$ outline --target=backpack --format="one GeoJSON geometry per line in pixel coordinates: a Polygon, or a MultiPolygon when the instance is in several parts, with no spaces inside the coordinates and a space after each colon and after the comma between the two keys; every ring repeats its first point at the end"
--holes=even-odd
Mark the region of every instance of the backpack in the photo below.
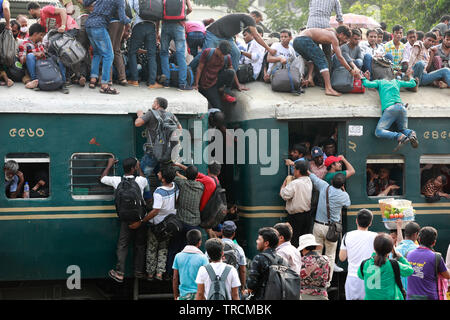
{"type": "Polygon", "coordinates": [[[139,14],[138,12],[139,17],[145,20],[157,21],[162,19],[163,17],[163,0],[139,0],[139,14]]]}
{"type": "Polygon", "coordinates": [[[120,220],[124,222],[131,223],[136,222],[141,220],[145,214],[145,202],[142,196],[139,185],[137,183],[134,178],[128,178],[122,177],[120,182],[115,191],[115,199],[114,201],[116,209],[117,214],[120,220]]]}
{"type": "Polygon", "coordinates": [[[49,51],[56,55],[60,60],[66,67],[70,67],[75,64],[83,60],[86,55],[86,49],[82,46],[80,42],[66,32],[64,33],[60,33],[55,30],[51,30],[49,36],[49,51]]]}
{"type": "Polygon", "coordinates": [[[333,70],[333,72],[331,76],[331,85],[333,89],[339,92],[344,93],[348,93],[352,91],[353,89],[354,78],[352,74],[346,69],[342,66],[339,66],[333,70]]]}
{"type": "MultiPolygon", "coordinates": [[[[394,272],[394,275],[396,284],[399,288],[405,300],[406,300],[406,292],[403,287],[403,285],[401,281],[400,269],[399,266],[398,261],[393,259],[389,259],[390,262],[394,272]]],[[[367,259],[366,259],[361,262],[360,269],[361,275],[364,277],[363,267],[366,262],[367,261],[371,259],[371,258],[367,259]]]]}
{"type": "Polygon", "coordinates": [[[392,67],[392,63],[388,59],[382,58],[378,58],[374,57],[372,60],[372,79],[375,80],[383,79],[388,80],[392,80],[395,78],[394,73],[394,71],[392,67]]]}
{"type": "Polygon", "coordinates": [[[238,81],[241,83],[246,83],[254,81],[253,75],[254,77],[254,72],[252,64],[240,64],[236,73],[238,78],[238,81]]]}
{"type": "Polygon", "coordinates": [[[280,92],[287,92],[296,93],[300,91],[301,87],[301,77],[298,73],[299,69],[290,67],[292,66],[288,63],[279,67],[275,67],[275,70],[272,70],[271,81],[271,87],[273,91],[280,92]]]}
{"type": "MultiPolygon", "coordinates": [[[[198,53],[196,57],[194,57],[194,58],[189,65],[189,67],[191,67],[192,72],[195,74],[199,65],[201,56],[203,52],[203,51],[199,53],[198,53]]],[[[228,67],[232,65],[231,59],[230,55],[226,55],[226,59],[228,62],[229,63],[224,63],[224,70],[228,65],[228,67]]],[[[207,62],[209,62],[215,50],[215,48],[210,48],[207,58],[207,62]]]]}
{"type": "Polygon", "coordinates": [[[22,65],[17,57],[15,57],[15,61],[13,65],[8,68],[7,69],[6,71],[9,78],[13,80],[15,82],[21,82],[23,77],[25,76],[25,69],[24,65],[22,65]]]}
{"type": "Polygon", "coordinates": [[[52,91],[61,89],[64,83],[59,67],[58,63],[56,62],[57,58],[53,56],[46,59],[40,59],[36,61],[36,73],[38,81],[38,86],[40,90],[45,91],[52,91]]]}
{"type": "Polygon", "coordinates": [[[16,42],[13,35],[11,30],[4,29],[0,34],[0,58],[1,62],[7,66],[12,66],[15,62],[15,60],[17,48],[16,42]]]}
{"type": "Polygon", "coordinates": [[[226,215],[227,209],[226,190],[221,187],[213,177],[216,185],[216,188],[214,192],[211,196],[203,209],[200,213],[201,222],[200,225],[202,228],[209,229],[215,227],[222,222],[226,215]]]}
{"type": "Polygon", "coordinates": [[[171,137],[174,132],[178,127],[178,125],[173,114],[167,111],[165,111],[161,114],[155,110],[151,109],[151,111],[158,122],[158,127],[157,127],[155,136],[150,138],[151,144],[151,152],[153,156],[157,161],[162,162],[166,162],[171,160],[171,155],[173,147],[179,142],[175,141],[170,141],[171,137]]]}
{"type": "Polygon", "coordinates": [[[239,268],[239,253],[234,243],[224,242],[224,262],[229,265],[233,266],[234,268],[238,270],[239,268]]]}
{"type": "MultiPolygon", "coordinates": [[[[170,65],[169,63],[170,79],[170,85],[174,87],[178,87],[179,85],[179,67],[172,63],[170,65]]],[[[193,72],[192,71],[191,67],[187,66],[186,81],[187,85],[192,87],[195,81],[193,72]]]]}
{"type": "Polygon", "coordinates": [[[217,275],[211,265],[209,264],[205,266],[206,271],[207,271],[211,281],[211,285],[209,291],[207,295],[207,300],[232,300],[228,293],[226,288],[226,284],[225,282],[231,270],[231,266],[226,266],[224,270],[220,276],[217,275]]]}
{"type": "Polygon", "coordinates": [[[172,21],[177,20],[184,20],[186,17],[186,0],[164,0],[163,5],[163,20],[170,20],[172,21]]]}
{"type": "MultiPolygon", "coordinates": [[[[268,253],[263,253],[261,254],[270,260],[271,264],[269,268],[268,280],[265,286],[264,295],[264,300],[300,300],[300,276],[294,271],[287,266],[283,265],[274,258],[268,253]]],[[[284,258],[278,257],[282,259],[284,258]]]]}

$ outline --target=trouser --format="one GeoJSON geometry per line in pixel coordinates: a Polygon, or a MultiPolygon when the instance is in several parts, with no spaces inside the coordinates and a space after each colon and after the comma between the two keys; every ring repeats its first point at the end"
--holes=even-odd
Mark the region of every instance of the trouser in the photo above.
{"type": "Polygon", "coordinates": [[[155,235],[152,231],[152,227],[149,227],[148,230],[147,242],[146,261],[146,270],[148,275],[152,276],[156,274],[162,274],[166,271],[166,267],[167,257],[168,251],[169,239],[162,241],[158,240],[155,235]]]}
{"type": "Polygon", "coordinates": [[[187,232],[193,229],[201,230],[199,226],[193,226],[183,223],[183,228],[176,236],[171,239],[169,243],[167,259],[166,266],[166,274],[171,275],[174,273],[172,268],[175,257],[175,255],[183,250],[187,243],[186,236],[187,232]]]}
{"type": "Polygon", "coordinates": [[[293,46],[296,52],[300,54],[306,61],[312,61],[318,69],[320,73],[327,71],[329,71],[329,64],[325,55],[323,51],[319,47],[311,38],[305,36],[301,36],[294,39],[293,46]]]}
{"type": "Polygon", "coordinates": [[[144,270],[146,239],[146,233],[147,229],[146,225],[142,225],[137,229],[130,229],[127,222],[121,222],[120,232],[117,247],[117,260],[116,271],[123,275],[125,272],[125,265],[126,259],[128,252],[128,247],[130,242],[134,240],[134,266],[135,274],[143,274],[144,270]]]}
{"type": "Polygon", "coordinates": [[[204,33],[199,31],[194,31],[196,32],[189,32],[186,39],[190,50],[190,54],[194,57],[198,54],[198,47],[202,48],[206,37],[204,33]]]}
{"type": "Polygon", "coordinates": [[[362,280],[357,277],[351,276],[347,276],[345,284],[345,290],[346,300],[364,300],[365,294],[364,280],[362,280]]]}
{"type": "MultiPolygon", "coordinates": [[[[33,53],[29,53],[26,57],[26,66],[30,76],[32,80],[36,80],[37,79],[36,68],[36,60],[37,60],[34,54],[33,53]]],[[[58,59],[58,63],[62,78],[65,83],[66,80],[66,75],[65,77],[66,70],[65,66],[58,59]]]]}
{"type": "Polygon", "coordinates": [[[74,65],[73,68],[76,77],[79,78],[82,76],[86,78],[90,75],[91,63],[91,58],[89,50],[90,46],[89,38],[85,27],[85,23],[89,15],[84,15],[79,18],[80,22],[80,28],[76,36],[76,38],[80,43],[86,51],[86,55],[81,62],[74,65]]]}
{"type": "Polygon", "coordinates": [[[413,67],[413,76],[418,78],[419,80],[420,86],[426,86],[431,84],[435,81],[440,80],[444,81],[449,87],[450,85],[450,68],[444,68],[428,73],[424,72],[426,65],[423,61],[418,61],[413,67]]]}
{"type": "Polygon", "coordinates": [[[397,103],[385,109],[377,125],[375,132],[375,137],[384,139],[397,140],[403,134],[408,137],[410,136],[413,131],[407,128],[408,124],[407,111],[403,104],[397,103]],[[398,132],[389,131],[389,129],[394,122],[397,127],[398,132]]]}
{"type": "Polygon", "coordinates": [[[186,48],[186,39],[185,30],[183,26],[178,22],[170,22],[166,21],[162,23],[161,32],[161,47],[160,52],[162,73],[166,76],[166,84],[170,82],[169,55],[169,50],[170,42],[172,39],[175,43],[176,49],[176,61],[179,68],[179,86],[186,86],[187,67],[185,54],[186,48]]]}
{"type": "Polygon", "coordinates": [[[206,37],[203,45],[203,49],[210,48],[217,48],[219,44],[222,40],[228,41],[231,45],[231,57],[233,68],[236,72],[238,70],[239,64],[239,60],[241,56],[241,55],[240,51],[235,42],[233,38],[225,39],[227,38],[220,38],[215,35],[212,32],[208,31],[206,33],[206,37]]]}
{"type": "MultiPolygon", "coordinates": [[[[360,70],[364,71],[362,72],[369,71],[371,75],[371,80],[373,79],[372,76],[372,64],[373,56],[370,54],[365,54],[363,60],[362,69],[360,70]]],[[[393,56],[390,52],[383,57],[393,62],[393,56]]]]}
{"type": "Polygon", "coordinates": [[[293,230],[292,239],[291,237],[291,242],[294,247],[298,247],[299,241],[299,237],[305,234],[309,233],[311,215],[310,210],[306,212],[292,214],[288,214],[287,219],[287,221],[291,226],[293,230]]]}
{"type": "Polygon", "coordinates": [[[322,51],[323,51],[328,63],[328,65],[331,65],[332,49],[331,51],[332,47],[331,44],[322,44],[322,51]]]}
{"type": "Polygon", "coordinates": [[[144,44],[144,47],[147,52],[147,58],[148,78],[146,81],[151,85],[156,83],[157,71],[157,59],[156,54],[157,50],[156,45],[156,27],[154,23],[148,22],[141,22],[133,27],[130,42],[130,46],[128,55],[129,61],[130,80],[134,81],[138,81],[137,53],[138,49],[144,44]]]}
{"type": "Polygon", "coordinates": [[[110,36],[113,50],[114,54],[114,58],[113,63],[118,73],[118,81],[122,81],[126,79],[125,66],[120,47],[121,47],[121,42],[122,36],[124,29],[124,25],[119,21],[114,21],[109,24],[108,28],[108,32],[110,36]]]}
{"type": "Polygon", "coordinates": [[[142,159],[141,160],[140,165],[145,176],[148,182],[148,188],[146,187],[144,191],[144,199],[152,199],[153,197],[153,191],[155,191],[150,188],[151,184],[151,180],[150,178],[153,174],[157,174],[160,167],[158,160],[149,153],[145,153],[142,159]]]}
{"type": "Polygon", "coordinates": [[[329,226],[323,225],[315,222],[313,230],[313,234],[317,243],[318,243],[323,247],[325,247],[325,254],[329,259],[330,273],[328,283],[328,288],[330,286],[333,274],[334,269],[336,252],[337,246],[337,242],[331,242],[326,239],[326,235],[328,231],[329,226]]]}
{"type": "Polygon", "coordinates": [[[91,73],[90,78],[98,78],[99,74],[99,69],[100,63],[102,60],[102,74],[101,83],[106,85],[109,81],[111,72],[111,68],[114,58],[114,54],[110,37],[108,32],[106,28],[86,28],[87,33],[91,44],[93,48],[93,55],[91,73]]]}
{"type": "Polygon", "coordinates": [[[217,81],[215,85],[207,89],[199,87],[199,92],[207,98],[209,103],[211,104],[212,108],[217,108],[223,110],[222,103],[221,95],[218,90],[225,87],[225,92],[229,94],[231,93],[231,87],[233,83],[235,75],[235,71],[231,69],[227,69],[225,70],[221,70],[218,75],[217,81]]]}

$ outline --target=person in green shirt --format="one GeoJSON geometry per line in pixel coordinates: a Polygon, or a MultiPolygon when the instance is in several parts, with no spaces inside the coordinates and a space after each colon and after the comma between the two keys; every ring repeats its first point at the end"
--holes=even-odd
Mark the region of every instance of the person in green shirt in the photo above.
{"type": "Polygon", "coordinates": [[[374,88],[378,90],[381,102],[382,115],[377,125],[375,132],[375,137],[380,138],[395,140],[398,142],[398,146],[393,150],[396,151],[409,141],[414,149],[418,147],[418,140],[415,131],[408,129],[408,121],[406,108],[401,99],[400,94],[400,88],[415,88],[417,91],[418,79],[411,79],[412,72],[410,69],[406,75],[411,80],[407,81],[397,80],[387,80],[383,79],[379,80],[369,81],[370,77],[370,72],[366,71],[362,80],[363,85],[367,88],[374,88]],[[389,131],[389,129],[394,122],[397,126],[398,132],[389,131]]]}
{"type": "Polygon", "coordinates": [[[348,178],[355,174],[355,170],[353,166],[347,160],[343,155],[337,156],[339,157],[331,156],[327,157],[327,158],[324,163],[327,168],[327,172],[324,178],[325,181],[330,184],[332,180],[336,174],[340,173],[344,174],[345,177],[348,178]],[[342,170],[342,166],[344,163],[346,170],[342,170]]]}
{"type": "Polygon", "coordinates": [[[396,257],[399,268],[400,276],[407,277],[413,274],[414,270],[411,266],[406,258],[396,251],[394,249],[393,241],[391,237],[385,233],[381,233],[374,239],[374,247],[375,253],[373,253],[371,258],[362,262],[362,266],[358,269],[357,274],[360,279],[364,280],[365,292],[365,300],[404,300],[404,298],[400,288],[396,283],[392,262],[387,258],[392,251],[394,257],[396,257]]]}

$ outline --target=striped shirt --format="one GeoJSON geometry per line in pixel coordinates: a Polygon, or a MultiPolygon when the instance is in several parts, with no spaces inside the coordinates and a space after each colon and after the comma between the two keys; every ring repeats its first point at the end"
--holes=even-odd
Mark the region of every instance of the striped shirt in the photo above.
{"type": "Polygon", "coordinates": [[[307,28],[330,28],[330,18],[333,11],[337,12],[336,13],[336,20],[339,22],[343,21],[343,15],[341,5],[339,0],[310,0],[309,7],[309,15],[307,24],[307,28]]]}
{"type": "Polygon", "coordinates": [[[162,186],[156,189],[153,195],[154,201],[153,205],[153,209],[160,209],[159,213],[152,219],[149,222],[156,225],[163,221],[168,215],[172,214],[176,214],[175,203],[176,205],[176,199],[179,194],[179,190],[176,185],[172,182],[172,188],[168,187],[162,186]]]}
{"type": "Polygon", "coordinates": [[[397,70],[401,67],[400,65],[403,58],[404,51],[405,49],[405,45],[401,42],[399,42],[399,45],[398,50],[396,47],[392,39],[391,41],[387,42],[384,47],[385,48],[385,52],[386,54],[391,53],[393,56],[393,64],[394,64],[393,68],[397,70]]]}
{"type": "Polygon", "coordinates": [[[204,188],[203,184],[201,182],[193,180],[189,180],[178,177],[176,177],[174,181],[180,189],[178,202],[176,207],[177,209],[177,216],[182,222],[191,226],[196,226],[200,225],[200,203],[204,188]]]}
{"type": "Polygon", "coordinates": [[[19,46],[19,52],[18,56],[20,61],[24,60],[26,56],[26,55],[30,53],[45,52],[44,47],[41,42],[36,44],[29,39],[27,39],[20,45],[19,46]]]}

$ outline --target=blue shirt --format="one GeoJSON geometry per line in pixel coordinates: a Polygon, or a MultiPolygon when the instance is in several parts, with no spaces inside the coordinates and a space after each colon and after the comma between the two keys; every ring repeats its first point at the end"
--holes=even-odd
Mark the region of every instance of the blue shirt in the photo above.
{"type": "Polygon", "coordinates": [[[184,296],[189,293],[197,293],[197,285],[195,281],[199,268],[208,264],[209,262],[206,256],[203,254],[181,252],[176,254],[172,268],[178,270],[179,274],[179,288],[180,296],[184,296]]]}
{"type": "Polygon", "coordinates": [[[131,23],[131,19],[128,18],[125,13],[125,4],[124,0],[83,0],[83,5],[86,7],[90,5],[95,1],[95,4],[93,12],[89,14],[88,18],[85,24],[86,28],[107,28],[112,18],[115,14],[117,12],[119,16],[119,20],[125,25],[131,23]]]}
{"type": "Polygon", "coordinates": [[[11,181],[5,181],[5,190],[8,190],[9,188],[9,192],[12,193],[17,191],[17,189],[19,181],[19,177],[16,175],[14,175],[11,181]]]}
{"type": "Polygon", "coordinates": [[[0,18],[4,18],[3,7],[3,1],[5,0],[0,0],[0,18]]]}
{"type": "MultiPolygon", "coordinates": [[[[340,189],[330,186],[329,191],[330,220],[336,222],[341,221],[341,213],[342,207],[349,207],[351,203],[348,193],[340,189]]],[[[324,223],[329,223],[327,216],[326,195],[326,191],[329,185],[327,182],[319,178],[314,174],[311,173],[309,176],[315,188],[320,192],[316,216],[315,220],[324,223]]]]}
{"type": "MultiPolygon", "coordinates": [[[[293,175],[294,175],[294,171],[295,165],[294,166],[290,166],[290,174],[293,175]]],[[[303,157],[301,158],[300,158],[294,161],[294,164],[298,162],[299,161],[305,161],[305,158],[303,157]]]]}
{"type": "MultiPolygon", "coordinates": [[[[412,240],[404,240],[400,242],[400,243],[396,248],[397,251],[404,257],[405,257],[407,253],[418,248],[418,244],[417,246],[412,240]]],[[[407,286],[407,277],[401,277],[402,283],[405,290],[406,292],[407,286]]]]}

